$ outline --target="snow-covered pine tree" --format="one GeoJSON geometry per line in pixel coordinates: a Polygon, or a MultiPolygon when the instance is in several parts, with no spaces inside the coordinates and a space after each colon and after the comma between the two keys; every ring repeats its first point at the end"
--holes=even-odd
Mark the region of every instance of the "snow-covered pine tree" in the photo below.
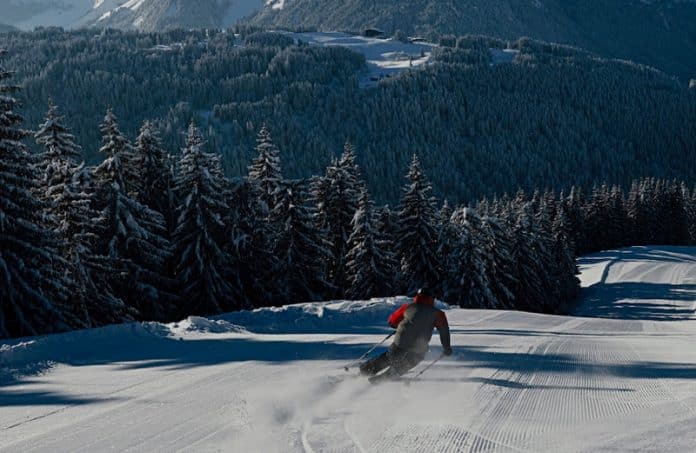
{"type": "Polygon", "coordinates": [[[258,198],[258,187],[246,178],[226,179],[225,201],[230,208],[226,211],[223,221],[225,228],[223,251],[230,258],[226,278],[234,293],[235,306],[266,306],[274,303],[275,286],[272,271],[275,260],[272,249],[267,248],[273,243],[267,235],[269,218],[264,212],[258,198]]]}
{"type": "Polygon", "coordinates": [[[344,149],[339,162],[339,166],[346,172],[348,180],[348,184],[352,187],[358,199],[363,190],[367,191],[367,186],[362,177],[359,165],[357,163],[356,156],[354,148],[350,142],[346,142],[344,145],[344,149]]]}
{"type": "Polygon", "coordinates": [[[689,241],[689,245],[696,245],[696,187],[690,190],[690,191],[685,188],[685,203],[687,215],[688,223],[689,235],[690,239],[689,241]]]}
{"type": "Polygon", "coordinates": [[[49,99],[49,108],[44,122],[39,126],[39,130],[35,134],[36,143],[43,147],[43,152],[39,156],[39,163],[38,167],[41,182],[38,195],[46,204],[46,224],[52,229],[57,231],[64,228],[65,218],[71,202],[70,197],[66,197],[68,190],[67,186],[71,183],[73,174],[77,166],[76,162],[81,159],[81,150],[70,131],[63,123],[63,118],[60,114],[57,106],[49,99]]]}
{"type": "Polygon", "coordinates": [[[393,291],[397,290],[401,281],[399,262],[396,253],[396,240],[398,229],[398,215],[387,205],[379,207],[375,207],[374,213],[375,221],[375,225],[384,243],[384,248],[388,251],[395,261],[395,266],[392,273],[386,283],[393,291]]]}
{"type": "Polygon", "coordinates": [[[514,275],[514,270],[515,264],[512,259],[511,252],[511,238],[506,226],[502,220],[492,217],[485,216],[481,220],[483,230],[487,239],[485,246],[489,262],[487,268],[489,275],[489,279],[491,286],[491,291],[502,308],[510,309],[514,307],[515,300],[512,291],[516,283],[514,275]]]}
{"type": "Polygon", "coordinates": [[[175,225],[173,182],[173,170],[170,159],[163,148],[161,138],[150,121],[145,121],[141,127],[139,134],[135,142],[133,162],[138,175],[139,185],[137,199],[152,209],[161,213],[167,221],[167,231],[171,234],[175,225]]]}
{"type": "Polygon", "coordinates": [[[455,298],[449,303],[455,303],[463,307],[501,309],[502,305],[491,290],[492,284],[490,277],[491,271],[490,267],[495,265],[492,261],[488,248],[489,239],[479,216],[473,209],[463,208],[457,210],[452,216],[452,221],[459,229],[459,241],[453,252],[457,278],[458,290],[453,291],[455,298]]]}
{"type": "Polygon", "coordinates": [[[607,196],[607,216],[606,225],[604,229],[604,233],[607,238],[607,248],[619,248],[630,244],[626,237],[625,230],[628,221],[624,201],[624,197],[622,189],[619,186],[615,185],[611,187],[607,196]]]}
{"type": "Polygon", "coordinates": [[[561,199],[566,212],[572,237],[572,241],[575,245],[575,253],[578,254],[584,253],[587,249],[585,233],[584,216],[584,196],[580,188],[573,186],[570,191],[567,197],[561,199]]]}
{"type": "Polygon", "coordinates": [[[565,209],[562,205],[558,210],[552,226],[551,239],[551,249],[550,251],[554,264],[550,271],[549,277],[555,293],[559,299],[557,304],[561,312],[567,312],[568,304],[577,298],[580,288],[580,282],[577,276],[579,272],[573,252],[572,241],[568,235],[569,227],[565,209]]]}
{"type": "Polygon", "coordinates": [[[511,257],[514,263],[514,276],[516,284],[511,290],[515,297],[517,309],[541,312],[555,309],[553,301],[547,299],[549,285],[547,275],[548,270],[545,266],[546,261],[542,255],[546,252],[535,231],[534,220],[530,203],[518,195],[515,201],[515,219],[511,233],[511,257]]]}
{"type": "Polygon", "coordinates": [[[685,245],[689,243],[690,234],[689,233],[689,223],[687,207],[686,206],[689,194],[687,189],[675,181],[671,181],[666,188],[665,211],[665,218],[670,220],[666,222],[669,226],[667,233],[666,240],[662,243],[674,245],[685,245]]]}
{"type": "Polygon", "coordinates": [[[278,203],[271,215],[272,223],[278,226],[277,235],[272,254],[276,257],[276,266],[273,270],[274,285],[279,289],[280,303],[320,300],[330,287],[323,274],[323,264],[331,253],[323,235],[312,226],[313,213],[308,204],[308,189],[306,180],[284,181],[278,193],[278,203]]]}
{"type": "Polygon", "coordinates": [[[105,178],[118,184],[121,192],[128,195],[136,196],[140,188],[140,182],[138,178],[138,173],[135,163],[135,157],[132,144],[122,133],[119,128],[118,120],[112,109],[109,108],[100,126],[100,130],[102,134],[102,145],[99,151],[105,156],[104,163],[97,168],[98,180],[103,181],[105,178]]]}
{"type": "Polygon", "coordinates": [[[223,219],[230,208],[225,199],[225,181],[221,173],[219,157],[203,151],[203,140],[196,126],[192,122],[189,128],[186,147],[182,151],[175,179],[175,188],[181,203],[177,210],[178,216],[177,226],[174,233],[175,255],[177,261],[176,274],[181,290],[181,314],[197,314],[202,315],[218,313],[227,309],[242,308],[233,297],[235,292],[226,277],[230,263],[230,257],[223,248],[226,226],[223,219]]]}
{"type": "MultiPolygon", "coordinates": [[[[0,337],[20,336],[59,331],[84,326],[84,322],[79,319],[66,297],[69,291],[62,271],[66,265],[56,251],[56,236],[41,226],[41,216],[44,206],[33,194],[39,184],[38,177],[27,147],[22,141],[30,134],[21,128],[22,116],[16,112],[20,102],[13,96],[20,88],[7,82],[13,74],[0,65],[0,337]]],[[[6,51],[0,50],[0,64],[6,51]]]]}
{"type": "Polygon", "coordinates": [[[265,124],[258,134],[256,150],[257,156],[248,168],[247,180],[251,184],[254,194],[250,200],[251,204],[250,209],[254,230],[249,232],[251,236],[251,242],[246,250],[251,269],[250,280],[246,282],[245,286],[254,296],[256,306],[273,304],[276,297],[277,287],[273,283],[274,278],[273,271],[278,265],[276,257],[272,252],[278,239],[278,235],[283,226],[274,223],[271,215],[276,209],[279,203],[280,192],[283,184],[280,156],[280,152],[273,142],[268,128],[265,124]]]}
{"type": "Polygon", "coordinates": [[[277,204],[278,190],[283,180],[280,164],[280,158],[279,151],[273,142],[269,130],[264,124],[258,135],[256,148],[257,156],[249,167],[248,179],[257,185],[259,194],[259,200],[266,215],[269,216],[277,204]]]}
{"type": "Polygon", "coordinates": [[[369,197],[367,190],[364,186],[359,196],[358,208],[353,219],[353,232],[348,240],[347,269],[348,280],[350,284],[348,294],[351,299],[363,299],[393,295],[395,289],[390,286],[397,268],[397,260],[389,248],[390,244],[385,240],[377,227],[373,214],[373,205],[369,197]]]}
{"type": "Polygon", "coordinates": [[[350,285],[346,272],[346,257],[348,250],[348,240],[353,231],[352,223],[358,204],[358,192],[363,183],[355,177],[356,171],[354,159],[344,152],[340,160],[335,160],[327,167],[325,176],[314,181],[312,189],[312,198],[317,207],[316,216],[316,228],[326,233],[326,238],[331,247],[331,255],[326,267],[326,273],[328,281],[336,290],[334,297],[344,297],[350,285]]]}
{"type": "Polygon", "coordinates": [[[98,254],[95,249],[105,230],[106,225],[99,213],[91,207],[95,191],[92,172],[84,163],[72,170],[71,179],[65,184],[62,196],[56,201],[56,210],[61,214],[58,233],[62,239],[62,255],[70,262],[70,278],[74,289],[71,299],[88,325],[94,327],[102,325],[130,321],[137,317],[137,312],[116,296],[111,284],[114,277],[128,272],[128,262],[122,259],[98,254]]]}
{"type": "Polygon", "coordinates": [[[637,245],[646,244],[648,235],[646,222],[647,218],[647,210],[641,183],[637,181],[633,181],[626,200],[627,226],[626,232],[630,240],[632,245],[637,245]]]}
{"type": "Polygon", "coordinates": [[[133,157],[132,148],[127,139],[120,133],[115,115],[109,110],[100,129],[104,132],[102,151],[106,159],[94,170],[97,189],[95,206],[102,216],[104,234],[101,239],[98,253],[114,259],[127,260],[130,275],[124,275],[114,283],[114,288],[118,296],[130,306],[136,308],[143,319],[154,320],[165,320],[171,316],[171,305],[173,297],[168,291],[169,281],[162,275],[171,251],[170,244],[165,237],[166,233],[166,223],[163,215],[136,200],[138,186],[127,181],[138,178],[133,170],[133,157]]]}
{"type": "Polygon", "coordinates": [[[35,135],[37,143],[45,148],[41,155],[43,175],[41,191],[46,201],[53,230],[60,240],[59,252],[68,263],[66,274],[70,283],[70,299],[76,313],[88,327],[132,320],[135,313],[113,294],[109,281],[114,276],[128,270],[123,261],[96,254],[94,249],[101,232],[99,225],[99,213],[93,210],[91,206],[94,189],[91,173],[84,163],[78,166],[75,162],[81,158],[81,149],[76,143],[71,132],[65,125],[56,105],[49,100],[49,110],[44,121],[35,135]]]}
{"type": "Polygon", "coordinates": [[[82,159],[81,149],[75,142],[75,137],[63,123],[64,119],[60,114],[58,107],[49,98],[49,108],[44,121],[35,134],[36,142],[44,148],[40,156],[41,185],[40,196],[43,200],[49,201],[49,206],[63,190],[64,185],[70,181],[72,176],[72,171],[76,167],[76,163],[82,159]]]}
{"type": "Polygon", "coordinates": [[[446,199],[438,214],[438,224],[437,229],[438,237],[437,242],[438,246],[437,251],[437,255],[441,263],[442,269],[442,277],[440,287],[444,300],[450,300],[454,301],[460,288],[459,279],[459,268],[458,257],[455,252],[460,240],[461,229],[452,222],[452,218],[453,210],[449,205],[446,199]]]}
{"type": "Polygon", "coordinates": [[[403,290],[412,291],[423,286],[433,286],[439,284],[441,277],[441,264],[437,252],[437,226],[436,199],[431,195],[432,187],[423,172],[418,157],[414,154],[407,176],[408,181],[404,188],[399,211],[399,236],[397,240],[397,252],[401,262],[401,272],[403,280],[403,290]]]}

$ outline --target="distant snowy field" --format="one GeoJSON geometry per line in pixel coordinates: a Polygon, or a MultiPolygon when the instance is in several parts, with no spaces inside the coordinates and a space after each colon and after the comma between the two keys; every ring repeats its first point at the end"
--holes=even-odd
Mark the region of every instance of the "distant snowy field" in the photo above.
{"type": "MultiPolygon", "coordinates": [[[[455,352],[410,385],[402,381],[373,386],[341,368],[390,332],[384,323],[388,314],[408,298],[309,304],[228,314],[212,319],[193,317],[174,324],[138,323],[0,343],[0,451],[274,451],[323,452],[492,451],[499,452],[694,451],[696,431],[696,249],[638,247],[585,257],[580,262],[585,295],[576,318],[501,311],[449,309],[455,352]]],[[[429,359],[436,357],[440,349],[435,335],[429,359]]]]}
{"type": "Polygon", "coordinates": [[[363,86],[374,86],[378,81],[392,77],[397,74],[427,64],[430,58],[434,44],[422,42],[405,43],[397,40],[373,38],[338,32],[309,32],[301,33],[281,32],[297,40],[311,45],[330,46],[342,46],[364,55],[368,66],[368,74],[360,80],[363,86]]]}

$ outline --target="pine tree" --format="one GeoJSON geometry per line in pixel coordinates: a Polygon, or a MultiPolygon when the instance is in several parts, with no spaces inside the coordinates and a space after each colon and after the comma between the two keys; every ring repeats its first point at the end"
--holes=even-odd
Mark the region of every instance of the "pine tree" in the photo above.
{"type": "Polygon", "coordinates": [[[65,185],[64,192],[56,206],[62,215],[58,234],[63,238],[62,245],[63,256],[70,262],[70,273],[73,293],[72,298],[87,325],[93,327],[108,324],[130,321],[136,318],[137,312],[132,308],[127,306],[116,294],[111,284],[129,271],[128,262],[122,259],[98,254],[96,248],[100,238],[105,232],[105,223],[98,212],[92,208],[95,189],[91,172],[83,163],[72,172],[71,180],[65,185]]]}
{"type": "Polygon", "coordinates": [[[411,291],[423,286],[434,286],[440,283],[441,275],[441,264],[437,255],[436,200],[431,195],[432,188],[422,171],[418,157],[414,154],[407,176],[408,182],[404,188],[399,211],[399,236],[397,244],[397,251],[401,261],[401,271],[404,281],[404,289],[411,291]]]}
{"type": "Polygon", "coordinates": [[[643,197],[642,184],[638,181],[633,181],[629,191],[626,203],[627,222],[628,226],[626,231],[630,240],[632,245],[639,245],[646,244],[648,239],[647,224],[646,226],[647,216],[646,207],[643,197]]]}
{"type": "Polygon", "coordinates": [[[150,208],[164,215],[167,222],[167,231],[171,233],[175,224],[174,207],[175,203],[173,191],[173,170],[169,156],[163,149],[161,139],[150,121],[144,121],[135,143],[133,161],[139,183],[138,200],[150,208]]]}
{"type": "Polygon", "coordinates": [[[572,301],[576,298],[579,293],[580,287],[580,282],[577,276],[579,272],[573,252],[572,240],[568,236],[569,227],[565,209],[561,207],[558,211],[552,226],[551,239],[551,254],[553,261],[553,266],[549,269],[551,283],[555,293],[559,300],[557,304],[561,312],[565,312],[572,301]]]}
{"type": "Polygon", "coordinates": [[[536,234],[534,225],[531,205],[518,197],[514,222],[511,233],[511,246],[510,250],[512,259],[515,264],[514,278],[517,284],[511,290],[515,297],[517,309],[541,312],[546,311],[549,305],[553,306],[553,301],[546,298],[546,290],[550,287],[546,274],[545,261],[542,255],[546,253],[536,234]]]}
{"type": "MultiPolygon", "coordinates": [[[[0,66],[0,337],[30,335],[64,330],[84,326],[66,297],[68,293],[67,283],[61,274],[67,263],[56,253],[56,236],[41,226],[41,216],[44,206],[32,193],[38,186],[38,177],[27,147],[22,141],[30,134],[19,127],[24,119],[16,111],[20,103],[12,96],[20,89],[6,82],[13,74],[0,66]]],[[[6,53],[0,50],[0,63],[6,53]]]]}
{"type": "Polygon", "coordinates": [[[563,205],[567,214],[572,241],[575,245],[575,253],[579,255],[587,252],[588,248],[586,243],[584,217],[584,196],[581,189],[573,186],[567,198],[562,197],[563,205]]]}
{"type": "Polygon", "coordinates": [[[225,226],[223,250],[230,260],[228,267],[227,280],[234,292],[235,304],[241,306],[263,306],[272,305],[277,292],[272,272],[277,265],[271,246],[278,237],[269,238],[268,233],[269,218],[259,202],[257,185],[245,178],[233,180],[226,180],[225,201],[229,207],[223,219],[225,226]]]}
{"type": "Polygon", "coordinates": [[[96,199],[96,207],[100,212],[102,218],[104,232],[99,253],[114,259],[127,260],[130,270],[130,276],[114,286],[118,296],[131,306],[137,309],[142,318],[152,320],[164,320],[169,318],[173,296],[169,292],[169,283],[162,272],[171,253],[169,242],[165,239],[166,231],[166,223],[163,215],[140,203],[135,197],[139,186],[129,182],[137,178],[133,170],[133,157],[132,148],[125,137],[120,133],[115,115],[109,109],[100,130],[104,133],[102,151],[106,158],[95,170],[97,190],[96,199]]]}
{"type": "Polygon", "coordinates": [[[44,151],[40,156],[41,186],[40,197],[49,202],[49,206],[62,191],[65,184],[69,183],[75,166],[82,158],[81,149],[75,142],[75,137],[63,123],[64,118],[60,114],[57,106],[49,99],[49,108],[44,122],[39,126],[39,130],[35,134],[36,142],[43,147],[44,151]]]}
{"type": "Polygon", "coordinates": [[[249,168],[247,179],[250,183],[255,193],[251,200],[250,213],[253,217],[254,231],[250,231],[252,238],[252,244],[246,251],[252,267],[251,278],[246,285],[256,300],[256,304],[266,305],[273,304],[273,300],[278,296],[273,280],[273,270],[279,266],[276,256],[272,253],[278,240],[279,231],[284,227],[272,221],[272,213],[278,208],[281,187],[283,182],[280,159],[280,152],[273,142],[268,128],[264,125],[258,135],[256,148],[257,156],[249,168]]]}
{"type": "Polygon", "coordinates": [[[366,299],[372,297],[381,297],[393,295],[394,289],[389,286],[397,267],[397,261],[388,248],[390,244],[384,239],[376,225],[373,215],[373,206],[366,189],[364,187],[360,193],[358,208],[353,219],[353,232],[348,240],[347,271],[350,286],[348,294],[351,299],[366,299]]]}
{"type": "Polygon", "coordinates": [[[98,168],[98,172],[100,180],[108,180],[118,184],[120,191],[128,195],[136,195],[140,189],[137,170],[135,166],[135,157],[131,143],[120,131],[117,118],[112,109],[108,109],[100,128],[102,135],[102,145],[99,151],[106,158],[98,168]]]}
{"type": "Polygon", "coordinates": [[[696,187],[689,191],[685,189],[685,203],[688,222],[689,235],[690,239],[689,241],[689,245],[696,245],[696,187]]]}
{"type": "Polygon", "coordinates": [[[481,219],[481,225],[486,237],[485,249],[488,260],[487,268],[491,285],[491,291],[501,308],[511,309],[514,307],[515,299],[512,290],[517,282],[514,276],[515,268],[515,264],[511,255],[511,239],[508,231],[502,221],[496,218],[486,216],[481,219]]]}
{"type": "Polygon", "coordinates": [[[265,125],[264,125],[258,135],[256,148],[257,156],[249,168],[248,179],[258,185],[259,199],[262,205],[263,211],[266,215],[270,215],[277,203],[277,192],[283,179],[280,166],[280,161],[279,150],[273,143],[270,133],[265,125]]]}
{"type": "Polygon", "coordinates": [[[279,191],[278,204],[271,214],[272,222],[279,226],[277,240],[274,245],[273,254],[276,258],[276,267],[273,273],[275,286],[279,288],[281,302],[289,303],[322,299],[322,295],[330,286],[324,277],[322,264],[330,254],[329,248],[323,237],[312,225],[313,213],[308,204],[307,183],[303,181],[286,181],[279,191]]]}
{"type": "Polygon", "coordinates": [[[328,281],[336,290],[334,297],[340,298],[344,297],[350,285],[346,271],[346,257],[348,250],[348,240],[353,231],[352,222],[358,207],[358,192],[363,183],[356,176],[355,164],[348,150],[340,160],[335,160],[327,167],[325,176],[314,181],[312,191],[312,198],[317,207],[316,220],[316,228],[326,233],[326,239],[331,246],[331,255],[326,265],[326,273],[328,281]]]}
{"type": "Polygon", "coordinates": [[[44,122],[40,126],[35,135],[36,142],[45,149],[39,156],[40,162],[38,167],[41,173],[41,183],[38,195],[46,204],[48,223],[54,230],[64,229],[65,218],[71,200],[68,194],[68,187],[71,183],[73,175],[77,167],[77,162],[81,157],[81,149],[75,142],[74,137],[69,130],[63,123],[63,118],[58,111],[58,107],[49,99],[49,109],[44,122]]]}
{"type": "Polygon", "coordinates": [[[444,300],[451,300],[454,304],[460,290],[459,278],[460,279],[457,246],[460,241],[460,235],[463,233],[459,227],[452,222],[453,211],[446,200],[445,201],[438,215],[438,224],[437,228],[438,236],[437,242],[438,246],[437,251],[437,255],[442,265],[442,279],[439,289],[441,290],[444,300]]]}
{"type": "Polygon", "coordinates": [[[666,239],[665,244],[676,245],[685,245],[689,243],[690,234],[689,231],[689,222],[687,206],[686,207],[689,194],[687,190],[675,181],[671,181],[666,188],[664,218],[669,227],[666,239]]]}
{"type": "Polygon", "coordinates": [[[384,249],[391,255],[394,260],[395,264],[391,274],[385,284],[394,291],[398,290],[401,281],[399,261],[396,253],[396,239],[398,232],[398,217],[396,213],[390,209],[389,204],[384,206],[375,208],[375,227],[378,231],[380,236],[384,242],[384,249]]]}
{"type": "Polygon", "coordinates": [[[455,293],[454,302],[462,306],[477,308],[492,308],[497,309],[505,308],[492,291],[493,282],[491,280],[494,265],[493,258],[490,254],[489,239],[479,216],[473,209],[465,208],[456,211],[453,215],[453,222],[460,228],[459,243],[454,252],[455,262],[457,263],[458,289],[455,293]]]}
{"type": "Polygon", "coordinates": [[[178,215],[177,227],[174,233],[175,255],[177,259],[176,273],[181,289],[182,310],[186,314],[197,314],[201,315],[219,313],[226,309],[241,308],[233,298],[234,290],[226,278],[230,264],[228,255],[223,248],[226,226],[223,219],[230,208],[225,199],[225,182],[222,177],[219,160],[217,156],[203,152],[204,141],[193,123],[189,127],[186,147],[182,152],[175,181],[175,188],[181,201],[177,211],[178,215]]]}
{"type": "Polygon", "coordinates": [[[75,161],[81,157],[81,151],[71,132],[65,125],[56,105],[49,101],[49,110],[45,120],[35,135],[37,143],[45,147],[41,157],[44,174],[42,181],[42,193],[46,201],[54,233],[60,240],[59,254],[68,262],[66,276],[70,284],[71,300],[77,314],[87,326],[95,326],[132,320],[135,313],[124,304],[114,293],[108,281],[128,270],[123,261],[96,254],[95,247],[101,232],[99,225],[99,213],[91,208],[94,190],[91,174],[84,163],[78,166],[75,161]]]}

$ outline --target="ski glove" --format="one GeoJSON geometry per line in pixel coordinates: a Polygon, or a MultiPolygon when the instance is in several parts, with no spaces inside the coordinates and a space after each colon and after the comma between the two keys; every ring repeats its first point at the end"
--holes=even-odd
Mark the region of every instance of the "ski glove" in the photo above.
{"type": "Polygon", "coordinates": [[[443,349],[443,353],[445,356],[449,356],[452,355],[453,351],[453,350],[450,346],[449,348],[445,348],[443,349]]]}

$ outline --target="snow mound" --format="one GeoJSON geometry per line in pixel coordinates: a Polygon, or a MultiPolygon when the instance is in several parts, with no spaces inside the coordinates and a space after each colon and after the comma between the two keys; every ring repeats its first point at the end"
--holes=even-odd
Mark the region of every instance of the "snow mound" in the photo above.
{"type": "Polygon", "coordinates": [[[196,316],[190,316],[182,321],[168,325],[171,334],[180,335],[187,333],[215,333],[219,334],[226,333],[243,333],[248,332],[242,327],[223,320],[217,320],[196,316]]]}
{"type": "MultiPolygon", "coordinates": [[[[408,303],[412,299],[403,297],[379,298],[363,301],[341,301],[306,303],[277,307],[263,308],[250,311],[233,312],[217,318],[245,328],[251,332],[260,333],[272,333],[276,332],[293,333],[324,333],[353,331],[357,328],[388,328],[387,319],[392,312],[404,303],[408,303]]],[[[449,308],[446,304],[438,302],[438,307],[442,309],[449,308]]]]}
{"type": "Polygon", "coordinates": [[[229,313],[221,317],[224,321],[243,326],[250,331],[258,333],[336,331],[334,330],[352,329],[356,326],[367,323],[373,325],[385,322],[389,314],[405,300],[397,298],[373,299],[369,301],[343,301],[295,304],[286,306],[262,308],[254,310],[229,313]]]}
{"type": "Polygon", "coordinates": [[[57,362],[98,355],[103,352],[114,348],[120,345],[136,344],[148,338],[161,338],[170,334],[169,330],[162,324],[151,322],[142,322],[108,326],[99,328],[81,330],[59,334],[35,337],[28,339],[9,340],[0,345],[0,368],[10,364],[17,364],[35,362],[57,362]]]}

